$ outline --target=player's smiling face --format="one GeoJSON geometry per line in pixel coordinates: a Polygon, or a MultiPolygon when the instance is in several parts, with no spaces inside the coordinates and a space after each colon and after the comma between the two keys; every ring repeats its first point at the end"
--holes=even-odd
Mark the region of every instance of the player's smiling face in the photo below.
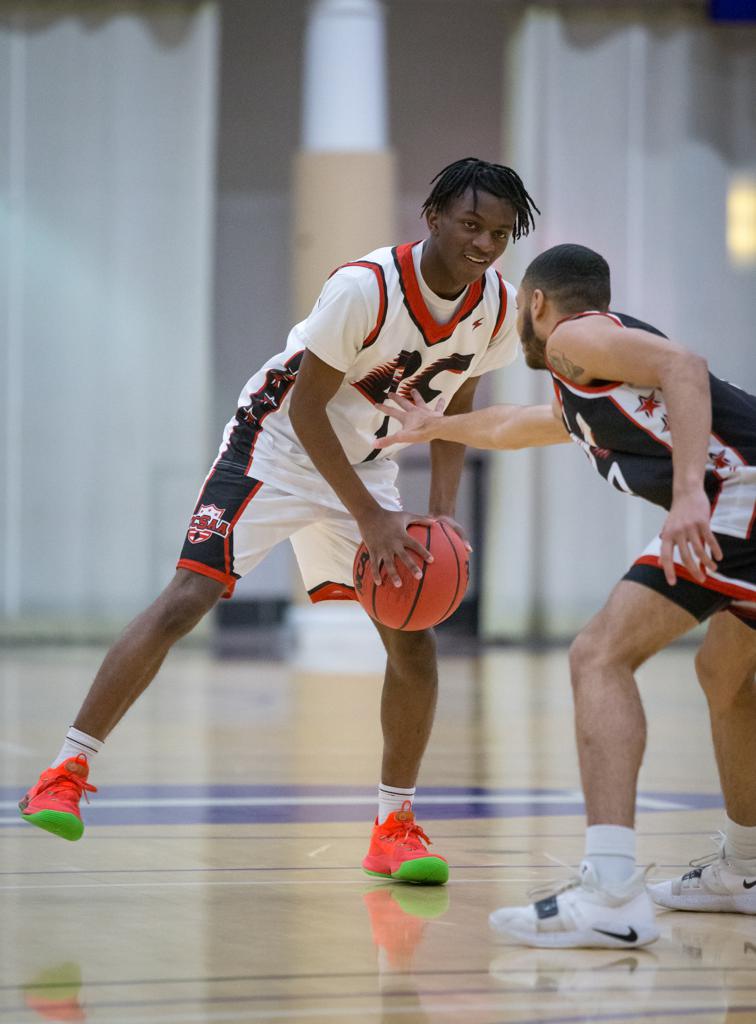
{"type": "Polygon", "coordinates": [[[426,282],[431,289],[443,297],[454,297],[484,274],[487,268],[501,256],[507,245],[515,225],[515,211],[510,202],[484,191],[468,189],[464,194],[454,199],[441,211],[431,211],[427,218],[430,237],[423,254],[422,270],[426,282]]]}

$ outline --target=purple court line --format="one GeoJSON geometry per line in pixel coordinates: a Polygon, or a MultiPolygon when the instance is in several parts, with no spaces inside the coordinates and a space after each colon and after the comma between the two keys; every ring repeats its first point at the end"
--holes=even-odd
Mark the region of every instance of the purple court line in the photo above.
{"type": "MultiPolygon", "coordinates": [[[[372,788],[351,786],[251,785],[161,785],[151,786],[137,785],[107,786],[85,811],[85,820],[92,825],[142,825],[231,824],[254,823],[275,824],[364,821],[372,811],[375,794],[372,788]]],[[[570,816],[585,813],[582,798],[577,789],[469,787],[424,787],[416,802],[418,814],[435,820],[570,816]]],[[[653,813],[722,807],[721,795],[710,793],[639,793],[640,811],[653,813]],[[653,806],[643,807],[643,801],[651,801],[653,806]]],[[[5,786],[0,789],[0,803],[14,812],[19,790],[5,786]]],[[[14,827],[18,823],[10,817],[1,825],[14,827]]]]}

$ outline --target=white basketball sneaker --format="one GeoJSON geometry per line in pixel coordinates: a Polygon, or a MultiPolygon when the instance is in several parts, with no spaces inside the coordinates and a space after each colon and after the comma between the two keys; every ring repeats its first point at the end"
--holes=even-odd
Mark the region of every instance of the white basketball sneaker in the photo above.
{"type": "Polygon", "coordinates": [[[602,888],[592,865],[585,861],[581,864],[579,876],[565,883],[561,890],[528,906],[512,908],[505,907],[493,912],[488,919],[493,930],[519,943],[537,947],[586,947],[627,948],[647,945],[659,937],[653,904],[646,891],[645,882],[646,869],[638,869],[622,884],[602,888]]]}
{"type": "Polygon", "coordinates": [[[648,889],[654,901],[661,906],[677,910],[756,914],[756,873],[745,874],[740,863],[728,859],[725,854],[725,837],[721,834],[713,838],[718,847],[718,852],[691,862],[692,870],[675,879],[649,885],[648,889]]]}

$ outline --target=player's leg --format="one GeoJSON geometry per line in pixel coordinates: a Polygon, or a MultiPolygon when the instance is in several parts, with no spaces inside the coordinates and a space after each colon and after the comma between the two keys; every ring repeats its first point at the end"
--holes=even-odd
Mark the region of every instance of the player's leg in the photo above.
{"type": "Polygon", "coordinates": [[[381,722],[384,741],[378,811],[368,853],[363,861],[363,869],[372,874],[420,884],[444,884],[448,879],[448,864],[444,858],[428,850],[429,838],[415,821],[412,808],[420,765],[431,733],[437,700],[438,680],[435,638],[432,630],[404,632],[375,623],[387,653],[387,662],[381,699],[381,722]]]}
{"type": "Polygon", "coordinates": [[[696,657],[697,676],[708,702],[715,753],[728,817],[743,826],[756,827],[756,742],[756,680],[756,620],[751,619],[749,624],[730,612],[721,612],[712,618],[704,641],[696,657]]]}
{"type": "Polygon", "coordinates": [[[57,757],[18,804],[24,819],[63,838],[76,841],[84,831],[78,805],[83,794],[94,789],[87,783],[91,763],[109,733],[154,678],[171,646],[188,633],[225,593],[232,593],[236,580],[264,558],[268,551],[311,516],[306,504],[245,476],[239,468],[220,465],[208,476],[192,516],[176,574],[160,596],[128,626],[108,652],[57,757]]]}
{"type": "Polygon", "coordinates": [[[74,728],[101,741],[105,739],[153,679],[172,646],[193,629],[222,596],[226,585],[215,580],[184,569],[177,569],[174,577],[154,602],[130,623],[108,651],[74,722],[74,728]]]}
{"type": "Polygon", "coordinates": [[[533,946],[600,946],[621,948],[644,945],[658,938],[652,903],[645,890],[645,873],[635,866],[634,818],[636,783],[645,745],[647,725],[633,673],[645,660],[696,625],[696,616],[650,588],[623,579],[615,588],[605,606],[577,637],[570,650],[570,668],[574,696],[577,743],[587,816],[586,854],[578,877],[563,890],[526,907],[502,908],[491,915],[491,928],[516,940],[533,946]]]}
{"type": "Polygon", "coordinates": [[[651,894],[659,905],[681,910],[756,913],[756,788],[753,781],[756,776],[756,627],[756,619],[739,617],[729,612],[722,612],[712,618],[705,640],[696,657],[696,672],[708,703],[713,741],[727,816],[724,832],[717,844],[717,851],[679,878],[650,886],[651,894]]]}
{"type": "Polygon", "coordinates": [[[576,735],[581,778],[585,797],[588,827],[606,823],[633,829],[637,778],[645,748],[646,722],[634,673],[648,658],[697,625],[697,620],[691,613],[647,587],[623,579],[614,589],[607,603],[578,635],[570,648],[570,672],[574,698],[576,735]]]}
{"type": "Polygon", "coordinates": [[[435,636],[432,630],[405,632],[374,623],[388,655],[381,698],[381,723],[384,742],[381,775],[386,788],[407,789],[415,787],[420,766],[432,729],[438,695],[438,677],[435,636]]]}
{"type": "MultiPolygon", "coordinates": [[[[381,702],[381,719],[384,738],[382,773],[378,791],[378,815],[374,825],[369,852],[362,865],[370,873],[401,880],[427,884],[444,883],[448,877],[448,865],[442,857],[428,854],[427,837],[414,820],[412,808],[420,763],[431,731],[437,696],[437,675],[435,642],[432,631],[403,632],[376,625],[388,655],[381,702]]],[[[356,523],[350,516],[333,511],[291,537],[292,543],[307,591],[314,602],[330,599],[354,599],[352,569],[355,555],[361,540],[356,523]]]]}

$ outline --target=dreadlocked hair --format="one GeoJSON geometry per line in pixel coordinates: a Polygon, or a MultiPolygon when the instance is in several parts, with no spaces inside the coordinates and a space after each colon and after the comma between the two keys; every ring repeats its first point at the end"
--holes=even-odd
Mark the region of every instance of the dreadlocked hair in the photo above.
{"type": "Polygon", "coordinates": [[[468,157],[454,162],[443,169],[430,181],[434,187],[422,206],[421,217],[430,212],[442,212],[456,198],[462,195],[468,189],[472,189],[474,201],[477,201],[477,191],[484,191],[511,203],[515,211],[515,222],[512,236],[513,240],[528,235],[530,230],[535,227],[534,213],[541,213],[526,190],[519,175],[511,168],[472,157],[468,157]]]}

